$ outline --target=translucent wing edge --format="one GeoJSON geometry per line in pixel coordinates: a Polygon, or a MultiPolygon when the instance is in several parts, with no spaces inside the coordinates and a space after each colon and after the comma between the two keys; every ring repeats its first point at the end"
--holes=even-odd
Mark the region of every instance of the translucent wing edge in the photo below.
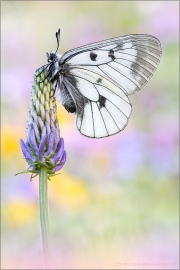
{"type": "Polygon", "coordinates": [[[161,44],[159,40],[155,37],[151,35],[143,34],[129,34],[131,35],[127,35],[113,38],[104,40],[99,42],[91,43],[87,45],[81,46],[74,49],[72,49],[68,51],[63,54],[60,60],[60,64],[62,64],[68,60],[69,59],[78,54],[86,51],[90,51],[96,49],[101,48],[105,46],[110,45],[116,42],[119,42],[126,41],[129,39],[134,39],[138,41],[139,40],[143,40],[143,37],[146,41],[148,40],[155,41],[159,46],[161,52],[161,44]]]}

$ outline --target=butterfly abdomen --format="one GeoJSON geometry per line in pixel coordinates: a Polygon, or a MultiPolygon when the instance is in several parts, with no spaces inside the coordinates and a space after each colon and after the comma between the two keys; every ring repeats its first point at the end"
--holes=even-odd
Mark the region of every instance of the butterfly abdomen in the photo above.
{"type": "Polygon", "coordinates": [[[63,105],[68,112],[71,113],[76,113],[76,107],[73,101],[71,100],[67,100],[69,101],[66,101],[63,105]]]}
{"type": "Polygon", "coordinates": [[[81,114],[79,113],[83,112],[84,104],[86,103],[86,99],[78,90],[77,85],[77,81],[75,77],[70,72],[68,67],[64,67],[65,70],[66,68],[66,72],[63,78],[63,85],[60,96],[61,96],[61,101],[66,110],[71,113],[76,113],[81,114]]]}
{"type": "Polygon", "coordinates": [[[62,104],[68,112],[73,113],[77,112],[76,111],[76,107],[72,97],[71,96],[67,88],[65,83],[63,83],[59,88],[59,97],[62,104]]]}

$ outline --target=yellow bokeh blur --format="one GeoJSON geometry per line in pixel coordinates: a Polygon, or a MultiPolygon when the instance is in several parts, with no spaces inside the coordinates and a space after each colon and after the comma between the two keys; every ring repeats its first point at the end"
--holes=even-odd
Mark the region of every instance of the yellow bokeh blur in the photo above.
{"type": "Polygon", "coordinates": [[[1,151],[3,158],[3,159],[8,158],[12,156],[18,152],[20,151],[20,149],[19,140],[22,135],[24,132],[24,130],[22,130],[18,127],[19,128],[15,128],[7,125],[2,127],[1,140],[1,151]]]}
{"type": "Polygon", "coordinates": [[[30,222],[31,223],[36,218],[38,218],[38,210],[37,205],[38,204],[25,201],[20,201],[11,202],[7,203],[5,207],[2,207],[2,216],[4,220],[5,224],[8,224],[8,226],[16,227],[23,226],[30,222]]]}
{"type": "Polygon", "coordinates": [[[54,199],[52,200],[57,200],[60,205],[65,208],[69,210],[76,211],[80,210],[82,208],[86,207],[89,198],[87,186],[86,185],[83,181],[76,177],[70,175],[66,173],[64,169],[61,172],[61,174],[51,178],[52,183],[49,183],[50,196],[54,199]]]}

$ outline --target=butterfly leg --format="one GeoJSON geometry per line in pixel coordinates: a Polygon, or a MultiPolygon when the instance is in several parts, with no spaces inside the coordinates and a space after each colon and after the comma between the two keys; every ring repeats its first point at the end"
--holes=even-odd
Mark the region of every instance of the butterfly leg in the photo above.
{"type": "MultiPolygon", "coordinates": [[[[43,80],[39,81],[41,82],[45,81],[49,76],[50,78],[49,74],[50,75],[53,69],[53,65],[51,65],[50,64],[49,69],[46,76],[43,80]]],[[[43,70],[44,71],[46,68],[43,69],[43,70]]],[[[41,70],[41,72],[40,75],[42,72],[41,70]]]]}
{"type": "Polygon", "coordinates": [[[49,96],[50,98],[54,96],[55,94],[58,83],[58,81],[57,79],[54,89],[52,91],[53,93],[49,96]]]}
{"type": "Polygon", "coordinates": [[[63,74],[59,73],[57,79],[56,78],[56,83],[54,89],[53,88],[53,93],[51,96],[50,94],[50,98],[54,96],[58,85],[59,85],[59,89],[61,89],[62,83],[62,75],[63,74]]]}

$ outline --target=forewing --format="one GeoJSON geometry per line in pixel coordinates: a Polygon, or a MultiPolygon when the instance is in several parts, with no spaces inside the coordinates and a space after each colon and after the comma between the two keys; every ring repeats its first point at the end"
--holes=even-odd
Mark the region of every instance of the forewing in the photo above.
{"type": "Polygon", "coordinates": [[[66,78],[65,83],[68,82],[70,91],[73,96],[73,91],[79,91],[79,96],[81,96],[81,109],[77,109],[76,124],[78,129],[83,135],[94,138],[100,138],[110,136],[119,132],[123,130],[127,124],[131,111],[131,105],[129,100],[125,92],[120,88],[111,80],[107,78],[99,73],[90,70],[86,68],[77,68],[75,67],[70,70],[71,76],[73,76],[77,84],[70,86],[69,82],[66,78]]]}
{"type": "Polygon", "coordinates": [[[146,35],[131,35],[127,36],[111,39],[84,46],[71,50],[67,52],[62,56],[60,60],[60,64],[68,64],[70,68],[76,66],[85,68],[101,74],[108,79],[109,78],[115,82],[127,95],[133,94],[143,88],[143,87],[149,80],[152,76],[156,69],[160,61],[161,55],[162,54],[161,47],[159,40],[152,36],[146,35]]]}

